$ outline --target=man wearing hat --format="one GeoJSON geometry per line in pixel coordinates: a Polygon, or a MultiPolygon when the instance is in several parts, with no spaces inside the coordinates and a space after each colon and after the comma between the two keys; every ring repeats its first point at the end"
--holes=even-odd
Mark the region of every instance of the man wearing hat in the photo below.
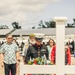
{"type": "Polygon", "coordinates": [[[22,53],[24,65],[25,63],[26,65],[25,60],[26,60],[25,57],[26,59],[27,50],[29,46],[35,44],[35,35],[34,34],[30,34],[29,37],[27,44],[24,45],[23,52],[22,53]]]}
{"type": "Polygon", "coordinates": [[[48,51],[46,46],[42,44],[43,36],[38,34],[39,35],[35,35],[35,39],[36,43],[32,45],[29,46],[27,50],[26,59],[25,63],[26,62],[27,64],[30,59],[31,57],[31,59],[44,56],[45,55],[48,60],[48,51]]]}
{"type": "Polygon", "coordinates": [[[28,41],[29,45],[34,44],[35,44],[35,34],[30,34],[29,36],[29,40],[28,41]]]}

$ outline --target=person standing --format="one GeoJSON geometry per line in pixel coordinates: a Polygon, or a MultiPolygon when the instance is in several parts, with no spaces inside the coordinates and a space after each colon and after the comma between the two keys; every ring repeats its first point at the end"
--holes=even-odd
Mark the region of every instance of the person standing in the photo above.
{"type": "Polygon", "coordinates": [[[1,47],[0,51],[1,59],[1,65],[4,69],[5,73],[5,75],[9,75],[10,74],[10,70],[12,75],[16,75],[16,66],[20,65],[19,64],[20,59],[18,46],[16,45],[17,44],[12,42],[13,38],[14,37],[10,34],[7,34],[6,37],[6,43],[4,43],[1,47]]]}
{"type": "Polygon", "coordinates": [[[54,40],[50,38],[50,39],[47,46],[49,55],[49,59],[51,62],[51,53],[52,49],[55,44],[55,41],[54,40]]]}
{"type": "Polygon", "coordinates": [[[31,59],[35,58],[40,57],[40,58],[45,55],[48,60],[49,55],[48,57],[48,53],[49,54],[46,46],[42,44],[43,37],[42,36],[38,34],[39,35],[35,35],[35,39],[36,43],[32,45],[29,46],[27,50],[26,59],[25,63],[26,62],[27,64],[30,59],[31,57],[31,59]]]}
{"type": "Polygon", "coordinates": [[[70,65],[71,63],[71,54],[70,49],[67,44],[65,47],[65,65],[70,65]]]}
{"type": "Polygon", "coordinates": [[[23,58],[23,63],[26,64],[25,61],[26,56],[28,47],[31,45],[34,45],[35,43],[35,35],[34,34],[30,34],[29,37],[28,41],[24,46],[22,54],[23,58]]]}
{"type": "Polygon", "coordinates": [[[56,64],[56,44],[55,44],[52,49],[51,54],[51,62],[54,64],[56,64]]]}
{"type": "Polygon", "coordinates": [[[73,45],[72,40],[73,39],[69,38],[67,43],[66,44],[70,49],[72,55],[73,51],[72,53],[73,50],[72,50],[74,46],[73,45]]]}

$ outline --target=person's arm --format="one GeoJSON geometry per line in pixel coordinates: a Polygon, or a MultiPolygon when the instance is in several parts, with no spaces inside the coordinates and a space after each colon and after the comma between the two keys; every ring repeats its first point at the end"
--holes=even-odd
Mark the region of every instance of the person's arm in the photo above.
{"type": "Polygon", "coordinates": [[[1,61],[1,67],[4,67],[4,57],[5,49],[3,44],[0,49],[0,53],[1,61]]]}
{"type": "Polygon", "coordinates": [[[20,55],[18,50],[16,53],[16,57],[17,61],[20,61],[20,55]]]}
{"type": "Polygon", "coordinates": [[[20,55],[18,50],[16,53],[16,57],[17,63],[16,61],[16,66],[18,66],[20,61],[20,55]]]}
{"type": "Polygon", "coordinates": [[[4,54],[2,53],[0,54],[1,60],[1,67],[4,67],[4,54]]]}
{"type": "Polygon", "coordinates": [[[20,60],[20,58],[19,49],[17,45],[15,43],[15,48],[16,56],[17,64],[19,64],[20,60]]]}
{"type": "Polygon", "coordinates": [[[49,58],[49,53],[47,47],[46,48],[46,55],[47,61],[49,58]]]}
{"type": "Polygon", "coordinates": [[[25,62],[28,63],[29,60],[31,55],[31,52],[30,45],[27,50],[27,53],[25,58],[25,62]]]}

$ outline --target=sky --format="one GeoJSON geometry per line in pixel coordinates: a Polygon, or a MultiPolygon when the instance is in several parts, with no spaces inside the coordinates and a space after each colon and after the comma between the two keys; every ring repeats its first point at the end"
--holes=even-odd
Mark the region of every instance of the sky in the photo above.
{"type": "Polygon", "coordinates": [[[73,18],[75,18],[75,0],[0,0],[0,25],[8,25],[9,28],[12,28],[12,22],[14,22],[14,21],[19,23],[19,24],[22,28],[23,29],[29,29],[34,26],[38,27],[36,26],[39,24],[40,20],[47,21],[52,20],[55,16],[66,17],[68,18],[68,21],[67,22],[71,23],[73,22],[73,18]]]}

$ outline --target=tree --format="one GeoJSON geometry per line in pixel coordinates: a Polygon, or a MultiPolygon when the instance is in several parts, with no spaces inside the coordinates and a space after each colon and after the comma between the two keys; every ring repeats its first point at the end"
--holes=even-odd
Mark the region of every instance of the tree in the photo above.
{"type": "Polygon", "coordinates": [[[41,27],[39,28],[46,28],[46,27],[43,22],[42,20],[41,20],[38,25],[41,27]]]}
{"type": "Polygon", "coordinates": [[[46,28],[50,28],[50,23],[45,21],[44,21],[46,26],[48,27],[46,28]]]}
{"type": "Polygon", "coordinates": [[[73,19],[73,23],[69,24],[71,23],[67,23],[67,26],[65,27],[70,28],[74,28],[75,26],[75,19],[73,19]]]}
{"type": "Polygon", "coordinates": [[[73,19],[73,25],[75,28],[75,19],[73,19]]]}
{"type": "Polygon", "coordinates": [[[39,23],[40,28],[55,28],[56,24],[53,20],[49,21],[44,21],[43,23],[42,19],[39,23]]]}
{"type": "Polygon", "coordinates": [[[55,24],[56,24],[53,20],[48,22],[49,21],[46,22],[45,20],[45,24],[47,28],[55,28],[55,24]]]}
{"type": "Polygon", "coordinates": [[[8,29],[10,28],[6,25],[0,25],[0,29],[8,29]]]}
{"type": "Polygon", "coordinates": [[[74,25],[72,24],[67,23],[66,29],[67,28],[74,28],[74,25]]]}
{"type": "Polygon", "coordinates": [[[21,29],[21,25],[20,27],[18,22],[13,22],[12,25],[14,29],[21,29]]]}
{"type": "Polygon", "coordinates": [[[75,23],[75,18],[73,20],[75,23]]]}
{"type": "Polygon", "coordinates": [[[56,23],[52,20],[51,22],[50,20],[50,26],[51,28],[55,28],[56,27],[56,23]]]}
{"type": "Polygon", "coordinates": [[[33,26],[32,29],[35,29],[35,26],[33,26]]]}
{"type": "MultiPolygon", "coordinates": [[[[37,27],[37,29],[46,28],[55,28],[56,26],[56,24],[53,20],[49,21],[44,21],[44,23],[41,19],[37,27]]],[[[31,28],[34,29],[35,29],[35,25],[34,27],[31,28]]]]}

